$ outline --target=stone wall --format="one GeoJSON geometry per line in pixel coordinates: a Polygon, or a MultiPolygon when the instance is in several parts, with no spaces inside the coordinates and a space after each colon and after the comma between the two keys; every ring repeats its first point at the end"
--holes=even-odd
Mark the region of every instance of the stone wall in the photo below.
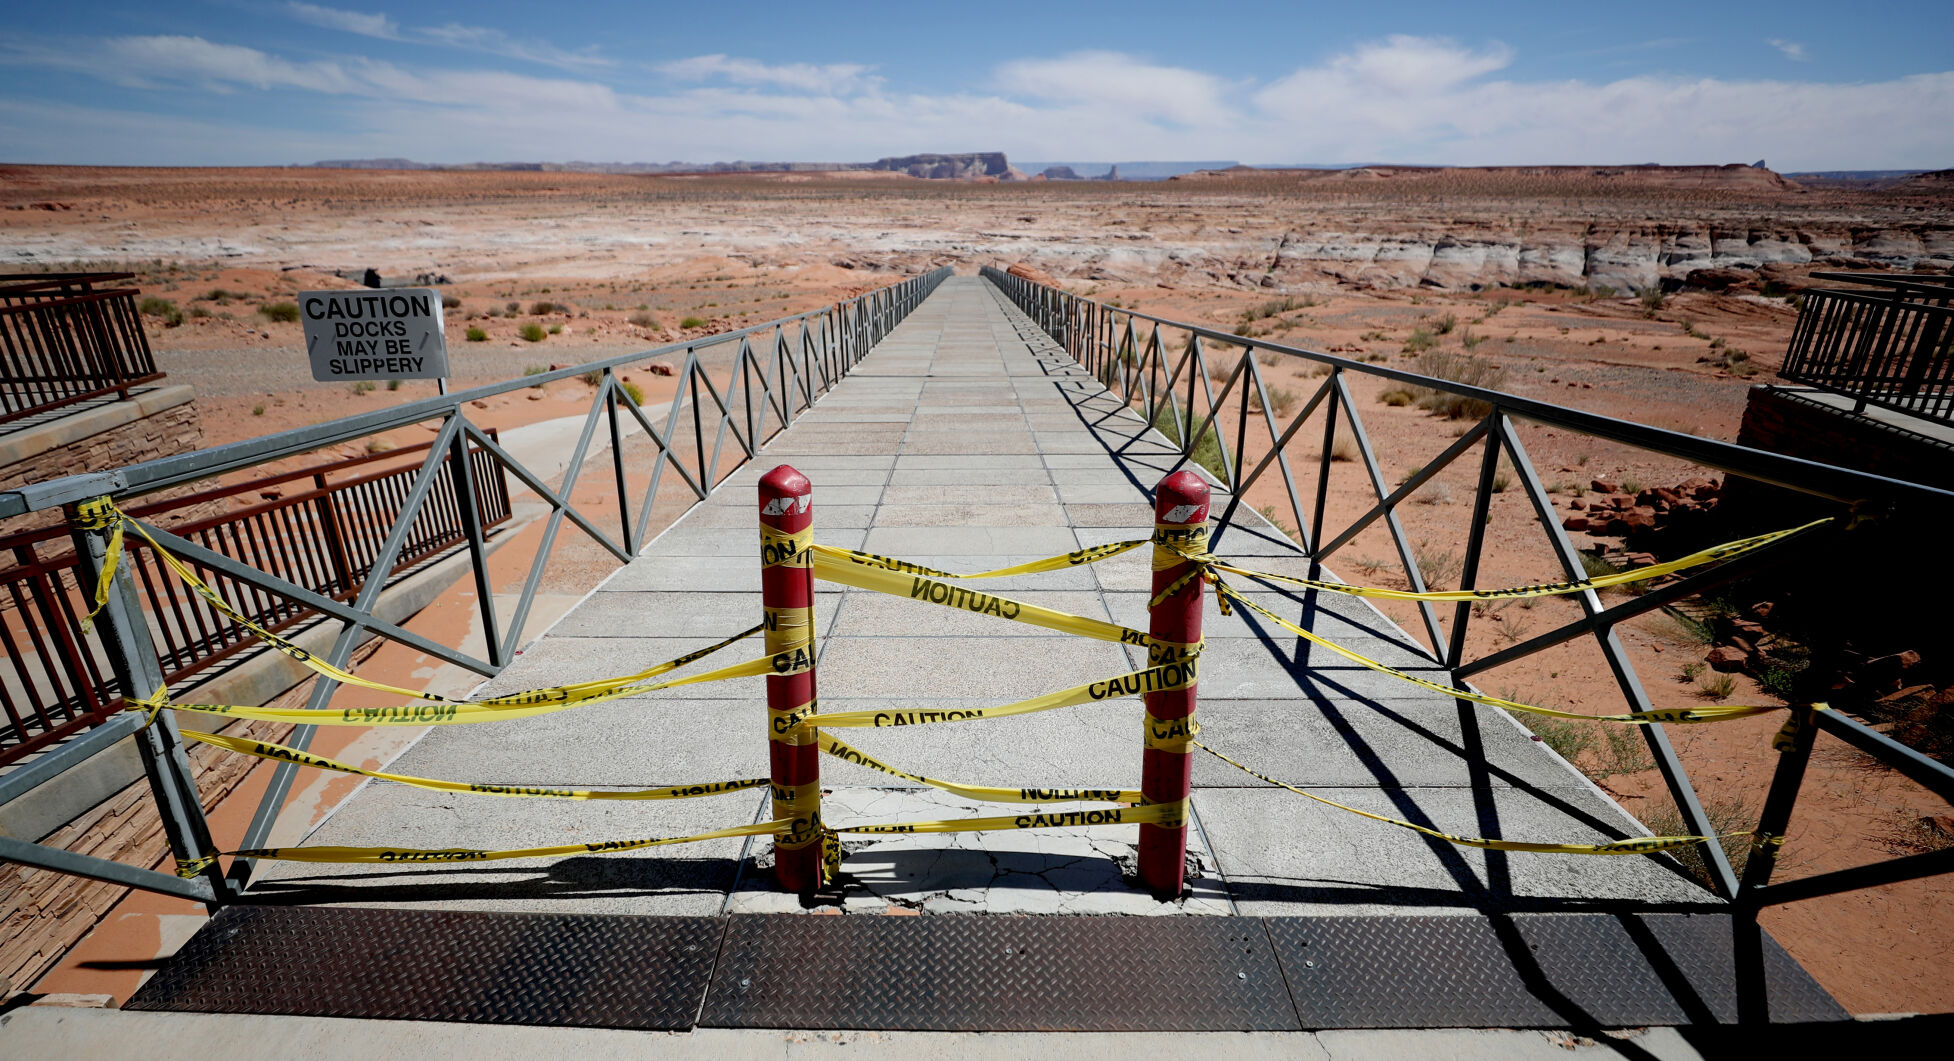
{"type": "Polygon", "coordinates": [[[1737,439],[1741,445],[1907,481],[1954,490],[1954,445],[1801,397],[1801,390],[1770,386],[1752,387],[1737,439]]]}
{"type": "MultiPolygon", "coordinates": [[[[101,918],[130,891],[126,887],[12,863],[0,864],[0,997],[29,988],[97,925],[101,918]]],[[[47,845],[138,866],[153,867],[170,854],[146,779],[127,786],[41,841],[47,845]]],[[[205,812],[213,811],[246,777],[259,761],[194,743],[187,750],[205,812]]],[[[285,740],[293,727],[288,723],[251,722],[222,730],[233,735],[275,742],[285,740]]]]}
{"type": "MultiPolygon", "coordinates": [[[[68,415],[53,418],[0,435],[0,491],[81,472],[106,470],[201,449],[205,441],[193,389],[184,385],[162,385],[137,392],[128,400],[84,407],[68,415]]],[[[59,511],[37,512],[6,522],[0,533],[13,533],[59,522],[59,511]]]]}
{"type": "MultiPolygon", "coordinates": [[[[16,429],[0,437],[0,491],[85,471],[100,471],[203,448],[203,433],[192,387],[167,384],[142,390],[128,400],[93,404],[16,429]]],[[[25,989],[93,928],[101,916],[127,893],[127,888],[9,863],[0,870],[0,993],[25,989]]],[[[123,788],[44,838],[44,843],[135,865],[152,866],[168,852],[146,780],[123,788]]],[[[215,805],[241,781],[254,761],[198,746],[190,752],[206,807],[215,805]]],[[[60,511],[50,510],[8,520],[0,532],[11,533],[59,523],[60,511]]],[[[52,553],[66,552],[65,543],[57,543],[52,553]]]]}

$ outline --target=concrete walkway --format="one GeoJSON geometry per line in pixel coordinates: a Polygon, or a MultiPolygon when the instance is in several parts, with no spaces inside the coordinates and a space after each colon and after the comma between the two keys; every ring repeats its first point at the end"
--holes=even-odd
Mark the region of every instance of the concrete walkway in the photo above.
{"type": "MultiPolygon", "coordinates": [[[[502,692],[636,671],[749,626],[760,615],[755,479],[786,462],[813,480],[816,539],[954,570],[978,570],[1151,533],[1150,487],[1173,466],[1174,454],[981,279],[948,280],[822,403],[556,625],[484,691],[502,692]]],[[[1133,827],[850,840],[843,904],[852,911],[1317,914],[1692,908],[1715,900],[1663,860],[1490,853],[1458,847],[1309,802],[1196,753],[1193,846],[1201,868],[1188,899],[1159,905],[1128,885],[1133,827]]],[[[1240,615],[1225,619],[1210,606],[1200,688],[1204,741],[1258,768],[1342,802],[1456,833],[1534,840],[1597,841],[1644,832],[1617,805],[1507,718],[1347,664],[1240,615]]],[[[767,763],[763,679],[753,678],[575,710],[533,720],[434,729],[391,765],[396,772],[496,784],[620,787],[765,776],[767,763]]],[[[679,914],[802,910],[800,902],[772,891],[760,842],[731,839],[612,855],[450,867],[264,865],[253,891],[261,900],[479,909],[679,914]]],[[[1144,666],[1143,652],[826,584],[815,605],[824,641],[818,677],[825,711],[887,706],[942,708],[1001,703],[1144,666]]],[[[509,848],[698,832],[763,819],[766,799],[752,792],[665,803],[567,802],[440,794],[371,781],[306,840],[312,844],[509,848]]],[[[1008,719],[840,734],[861,749],[917,773],[988,785],[1138,787],[1142,705],[1131,699],[1008,719]]],[[[1144,628],[1149,556],[1139,550],[1093,566],[984,584],[1023,600],[1144,628]]],[[[822,767],[831,824],[1017,813],[912,786],[829,757],[822,767]]],[[[1405,635],[1366,603],[1338,596],[1293,601],[1270,594],[1260,600],[1325,635],[1394,665],[1418,667],[1405,635]]],[[[1270,570],[1301,572],[1305,565],[1289,541],[1268,527],[1230,530],[1221,551],[1270,570]]],[[[757,645],[730,648],[705,667],[758,654],[757,645]]]]}

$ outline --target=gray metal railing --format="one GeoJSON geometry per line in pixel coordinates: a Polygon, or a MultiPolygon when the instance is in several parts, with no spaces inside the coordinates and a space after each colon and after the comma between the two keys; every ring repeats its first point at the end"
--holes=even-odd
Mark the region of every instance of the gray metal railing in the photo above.
{"type": "MultiPolygon", "coordinates": [[[[1654,707],[1615,630],[1622,622],[1772,568],[1797,562],[1855,589],[1840,569],[1863,525],[1926,531],[1954,516],[1954,493],[1638,424],[1509,394],[1114,307],[987,267],[982,274],[1111,393],[1179,446],[1183,466],[1204,446],[1229,497],[1212,533],[1219,554],[1244,497],[1265,475],[1280,477],[1304,552],[1319,566],[1375,524],[1385,528],[1411,590],[1428,588],[1397,511],[1423,484],[1476,448],[1481,452],[1458,589],[1474,589],[1486,545],[1490,504],[1503,456],[1513,469],[1547,545],[1569,580],[1587,577],[1580,554],[1563,529],[1548,491],[1514,427],[1516,418],[1610,441],[1795,491],[1844,517],[1824,528],[1606,606],[1592,589],[1575,596],[1580,618],[1477,658],[1467,658],[1465,637],[1476,612],[1468,602],[1457,603],[1447,625],[1430,602],[1417,602],[1418,624],[1428,644],[1415,646],[1458,682],[1581,637],[1594,641],[1627,708],[1640,712],[1654,707]],[[1486,410],[1431,460],[1392,487],[1379,463],[1346,381],[1356,373],[1472,400],[1486,410]],[[1361,514],[1342,528],[1327,525],[1329,473],[1341,437],[1351,439],[1371,497],[1361,514]],[[1315,362],[1325,378],[1292,417],[1278,417],[1257,356],[1315,362]],[[1287,447],[1320,412],[1313,498],[1306,504],[1287,447]]],[[[1711,889],[1751,915],[1764,906],[1953,871],[1954,849],[1916,854],[1770,885],[1816,732],[1829,733],[1946,799],[1954,800],[1954,770],[1839,711],[1809,707],[1828,698],[1835,672],[1822,656],[1838,646],[1819,646],[1805,675],[1741,881],[1719,844],[1702,845],[1711,889]]],[[[1718,835],[1662,725],[1639,726],[1684,824],[1695,835],[1718,835]]],[[[1925,581],[1914,592],[1934,592],[1925,581]]]]}
{"type": "MultiPolygon", "coordinates": [[[[130,516],[171,524],[172,533],[324,596],[348,601],[364,582],[400,503],[412,486],[416,464],[400,463],[430,448],[425,444],[316,465],[132,507],[130,516]],[[210,508],[249,498],[243,508],[209,515],[210,508]],[[391,465],[373,471],[376,460],[391,465]]],[[[53,526],[0,539],[0,768],[120,712],[122,694],[83,637],[80,619],[88,610],[66,527],[53,526]]],[[[249,631],[203,602],[171,575],[142,538],[124,541],[168,682],[176,686],[214,665],[261,646],[249,631]]],[[[460,470],[449,460],[389,576],[436,558],[467,539],[456,498],[460,470]]],[[[318,614],[291,599],[239,584],[206,567],[200,575],[224,592],[239,612],[264,629],[277,633],[318,614]]],[[[512,517],[506,477],[484,449],[470,446],[479,515],[484,529],[506,524],[512,517]]]]}
{"type": "MultiPolygon", "coordinates": [[[[819,310],[713,336],[450,394],[261,438],[117,469],[78,475],[0,493],[0,518],[56,508],[67,509],[103,498],[126,501],[401,427],[425,423],[436,432],[403,495],[385,514],[386,530],[352,599],[320,592],[145,522],[148,532],[181,560],[218,575],[232,587],[305,606],[342,624],[325,662],[344,668],[357,645],[377,635],[486,677],[498,673],[514,654],[562,524],[570,521],[622,564],[631,561],[662,522],[706,498],[714,487],[847,375],[873,347],[952,272],[941,268],[819,310]],[[421,515],[450,463],[458,470],[449,504],[458,511],[487,646],[482,657],[425,638],[373,614],[386,577],[409,547],[421,515]],[[531,468],[468,417],[473,402],[594,373],[599,383],[559,482],[531,468]],[[499,616],[485,549],[477,450],[547,504],[550,513],[509,616],[499,616]],[[599,427],[606,430],[612,473],[601,494],[617,506],[617,535],[608,534],[574,497],[599,427]],[[616,371],[658,356],[677,360],[675,393],[660,419],[641,405],[616,371]],[[669,471],[683,491],[661,511],[658,505],[669,471]],[[626,442],[649,444],[648,468],[631,463],[626,442]],[[640,497],[629,480],[636,473],[649,473],[640,497]]],[[[124,712],[0,776],[2,805],[134,734],[174,857],[193,861],[215,850],[173,716],[164,710],[148,726],[139,712],[124,712]]],[[[0,836],[0,858],[218,905],[237,897],[250,876],[251,860],[238,859],[227,873],[215,862],[191,879],[0,836]]],[[[163,686],[164,667],[129,564],[118,565],[96,635],[119,688],[149,694],[163,686]]],[[[291,788],[294,767],[280,762],[239,846],[262,847],[291,788]]],[[[72,531],[83,585],[94,585],[107,547],[107,530],[77,525],[72,531]]],[[[338,685],[320,676],[307,706],[323,710],[338,685]]],[[[306,749],[315,727],[301,725],[285,743],[306,749]]]]}
{"type": "Polygon", "coordinates": [[[1942,423],[1954,423],[1954,277],[1819,272],[1814,279],[1863,285],[1863,289],[1820,289],[1803,293],[1804,301],[1779,374],[1782,379],[1804,383],[1854,398],[1856,413],[1871,404],[1942,423]]]}

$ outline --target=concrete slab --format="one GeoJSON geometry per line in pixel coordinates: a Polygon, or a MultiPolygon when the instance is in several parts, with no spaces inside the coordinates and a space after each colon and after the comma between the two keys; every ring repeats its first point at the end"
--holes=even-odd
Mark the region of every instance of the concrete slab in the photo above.
{"type": "MultiPolygon", "coordinates": [[[[883,835],[843,833],[841,905],[848,912],[878,912],[892,905],[929,914],[1024,914],[1227,915],[1233,912],[1211,857],[1197,838],[1190,843],[1190,864],[1197,867],[1186,896],[1176,902],[1158,902],[1137,884],[1136,832],[1131,826],[1098,826],[1084,828],[883,835]]],[[[836,826],[1058,813],[1105,808],[1104,803],[1000,804],[974,802],[939,790],[842,787],[824,794],[823,817],[836,826]]],[[[757,873],[728,899],[730,913],[800,913],[803,909],[798,897],[776,892],[757,873]]]]}
{"type": "MultiPolygon", "coordinates": [[[[1502,853],[1462,847],[1310,801],[1281,789],[1202,789],[1203,824],[1243,915],[1378,914],[1473,909],[1567,911],[1630,907],[1646,910],[1716,904],[1715,897],[1663,860],[1641,856],[1601,857],[1502,853]]],[[[1594,843],[1631,836],[1615,811],[1597,798],[1583,799],[1535,790],[1324,788],[1314,793],[1372,813],[1401,818],[1451,834],[1547,842],[1594,843]]]]}
{"type": "MultiPolygon", "coordinates": [[[[759,611],[753,482],[776,463],[793,462],[816,481],[817,538],[958,572],[998,567],[1152,533],[1148,490],[1179,457],[984,284],[954,279],[897,328],[837,390],[534,645],[488,687],[495,693],[637,671],[744,627],[759,611]]],[[[846,911],[1303,913],[1713,906],[1710,896],[1661,859],[1494,853],[1466,849],[1306,800],[1196,754],[1196,845],[1211,861],[1194,903],[1163,907],[1132,891],[1120,874],[1135,830],[909,835],[848,841],[846,911]]],[[[1201,680],[1203,739],[1258,768],[1352,805],[1462,834],[1573,842],[1618,838],[1639,828],[1614,803],[1511,721],[1313,649],[1243,613],[1224,618],[1210,603],[1201,680]]],[[[758,777],[767,767],[763,678],[696,686],[504,724],[434,729],[394,764],[400,772],[500,784],[617,787],[758,777]]],[[[865,592],[824,587],[815,605],[825,633],[818,683],[824,709],[965,707],[1008,702],[1134,669],[1138,651],[865,592]]],[[[756,839],[533,863],[421,868],[277,866],[258,889],[267,899],[676,913],[803,908],[772,893],[761,868],[770,844],[756,839]]],[[[526,801],[369,784],[310,838],[310,843],[514,846],[690,832],[753,820],[767,811],[758,792],[661,803],[526,801]]],[[[836,732],[836,736],[904,769],[976,785],[1135,787],[1142,767],[1143,704],[1129,698],[1007,719],[836,732]]],[[[971,584],[1033,603],[1144,627],[1150,547],[1097,564],[971,584]]],[[[944,818],[1008,813],[831,758],[822,764],[831,821],[944,818]]],[[[1368,602],[1330,594],[1284,594],[1235,578],[1255,599],[1356,650],[1431,677],[1441,677],[1368,602]]],[[[1282,534],[1245,512],[1219,550],[1259,570],[1307,575],[1310,564],[1282,534]]],[[[691,666],[692,674],[761,654],[757,640],[691,666]]]]}

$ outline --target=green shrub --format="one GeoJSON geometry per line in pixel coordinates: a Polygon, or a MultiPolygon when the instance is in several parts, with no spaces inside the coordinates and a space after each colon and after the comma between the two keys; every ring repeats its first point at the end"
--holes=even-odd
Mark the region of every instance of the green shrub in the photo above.
{"type": "Polygon", "coordinates": [[[253,407],[252,414],[254,416],[260,416],[264,415],[266,407],[262,404],[258,404],[253,407]]]}
{"type": "Polygon", "coordinates": [[[630,398],[633,404],[642,405],[645,396],[642,388],[634,382],[625,381],[620,384],[622,388],[630,398]]]}
{"type": "MultiPolygon", "coordinates": [[[[1568,762],[1573,763],[1595,745],[1594,723],[1588,723],[1518,712],[1512,712],[1521,724],[1568,762]]],[[[1545,706],[1517,691],[1501,690],[1500,697],[1516,703],[1526,703],[1532,706],[1545,706]]]]}
{"type": "MultiPolygon", "coordinates": [[[[1227,467],[1222,458],[1220,442],[1213,423],[1209,423],[1195,443],[1189,459],[1210,471],[1218,480],[1228,481],[1227,467]]],[[[1162,402],[1156,414],[1153,425],[1171,443],[1177,446],[1181,445],[1181,436],[1167,402],[1162,402]]],[[[1185,406],[1176,401],[1173,407],[1179,410],[1183,421],[1191,418],[1185,406]]]]}
{"type": "Polygon", "coordinates": [[[488,340],[488,334],[483,328],[472,326],[466,329],[465,337],[467,342],[482,342],[488,340]]]}
{"type": "MultiPolygon", "coordinates": [[[[540,375],[548,371],[546,367],[539,365],[532,365],[526,367],[524,371],[524,377],[540,375]]],[[[532,389],[542,389],[547,385],[542,382],[531,384],[532,389]]]]}
{"type": "Polygon", "coordinates": [[[547,334],[542,326],[532,322],[523,325],[519,333],[521,338],[532,343],[543,341],[547,334]]]}
{"type": "Polygon", "coordinates": [[[210,318],[212,314],[210,310],[202,306],[193,306],[188,312],[189,318],[210,318]]]}
{"type": "Polygon", "coordinates": [[[504,309],[507,314],[512,315],[520,313],[521,307],[520,303],[516,301],[509,301],[505,303],[504,309]]]}
{"type": "Polygon", "coordinates": [[[1456,315],[1448,312],[1432,322],[1432,330],[1438,335],[1450,334],[1456,327],[1458,322],[1456,315]]]}
{"type": "Polygon", "coordinates": [[[216,302],[220,304],[227,304],[234,298],[243,297],[239,294],[230,292],[222,288],[214,288],[199,297],[203,300],[216,302]]]}
{"type": "Polygon", "coordinates": [[[175,327],[181,324],[184,318],[184,314],[173,301],[155,296],[146,296],[139,301],[137,309],[142,315],[160,318],[165,327],[175,327]]]}
{"type": "Polygon", "coordinates": [[[1437,344],[1437,339],[1428,329],[1418,328],[1412,332],[1403,345],[1403,352],[1407,354],[1417,354],[1428,350],[1437,344]]]}
{"type": "Polygon", "coordinates": [[[703,328],[708,326],[708,322],[701,318],[694,316],[687,316],[681,320],[679,325],[681,329],[688,329],[703,328]]]}
{"type": "Polygon", "coordinates": [[[549,315],[555,312],[557,308],[554,302],[545,300],[533,302],[529,309],[530,315],[537,316],[549,315]]]}
{"type": "Polygon", "coordinates": [[[399,390],[402,384],[402,380],[398,379],[389,379],[387,382],[387,390],[391,392],[399,390]]]}
{"type": "Polygon", "coordinates": [[[1388,406],[1401,407],[1412,404],[1416,397],[1411,390],[1401,387],[1393,387],[1380,393],[1379,401],[1388,406]]]}
{"type": "Polygon", "coordinates": [[[1696,679],[1696,687],[1698,694],[1704,697],[1721,701],[1734,694],[1736,687],[1736,681],[1733,675],[1719,672],[1705,672],[1696,679]]]}
{"type": "Polygon", "coordinates": [[[1794,701],[1797,695],[1800,676],[1810,667],[1809,650],[1799,645],[1783,643],[1765,650],[1758,677],[1759,684],[1766,693],[1781,700],[1794,701]]]}
{"type": "Polygon", "coordinates": [[[353,383],[350,388],[351,392],[355,395],[363,395],[377,389],[377,384],[370,380],[360,380],[353,383]]]}
{"type": "Polygon", "coordinates": [[[579,378],[586,384],[594,388],[601,385],[604,374],[603,370],[599,369],[594,369],[582,373],[579,378]]]}
{"type": "Polygon", "coordinates": [[[561,324],[553,324],[548,329],[548,334],[555,335],[562,334],[564,330],[564,326],[561,324]]]}
{"type": "MultiPolygon", "coordinates": [[[[1742,879],[1751,849],[1751,834],[1757,822],[1740,800],[1711,798],[1703,801],[1704,811],[1736,875],[1742,879]]],[[[1702,844],[1668,850],[1665,854],[1674,858],[1689,875],[1707,884],[1711,884],[1711,875],[1702,844]]],[[[1697,831],[1685,823],[1680,813],[1673,809],[1664,809],[1646,816],[1645,823],[1654,835],[1692,835],[1697,831]]],[[[1782,847],[1778,857],[1784,857],[1782,847]]]]}
{"type": "Polygon", "coordinates": [[[289,323],[296,322],[300,319],[300,309],[296,303],[288,301],[260,305],[258,312],[272,321],[289,323]]]}

